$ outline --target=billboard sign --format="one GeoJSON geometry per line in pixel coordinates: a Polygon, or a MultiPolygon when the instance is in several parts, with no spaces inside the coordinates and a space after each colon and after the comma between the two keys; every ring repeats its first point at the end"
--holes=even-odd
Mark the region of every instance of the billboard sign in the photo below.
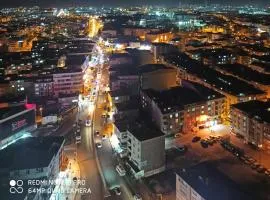
{"type": "Polygon", "coordinates": [[[15,117],[11,118],[6,121],[4,121],[1,123],[0,124],[0,140],[2,140],[11,136],[19,132],[20,131],[25,129],[31,126],[35,125],[35,109],[30,109],[32,110],[27,110],[27,112],[25,112],[15,117]]]}

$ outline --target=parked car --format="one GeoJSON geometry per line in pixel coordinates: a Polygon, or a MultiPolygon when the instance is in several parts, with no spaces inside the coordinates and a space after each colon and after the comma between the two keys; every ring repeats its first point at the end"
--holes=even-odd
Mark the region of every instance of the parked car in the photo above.
{"type": "Polygon", "coordinates": [[[142,200],[142,198],[139,194],[135,194],[133,197],[134,200],[142,200]]]}
{"type": "Polygon", "coordinates": [[[192,142],[196,142],[200,141],[201,137],[197,136],[195,136],[192,140],[192,142]]]}
{"type": "Polygon", "coordinates": [[[187,146],[185,145],[181,146],[177,146],[177,149],[182,152],[186,152],[187,150],[187,146]]]}
{"type": "Polygon", "coordinates": [[[257,168],[257,172],[260,173],[264,173],[267,169],[262,166],[260,166],[257,168]]]}
{"type": "Polygon", "coordinates": [[[176,138],[181,137],[181,133],[177,133],[173,136],[176,138]]]}
{"type": "Polygon", "coordinates": [[[112,189],[116,195],[119,195],[117,196],[121,195],[121,191],[119,186],[117,186],[112,189]]]}
{"type": "Polygon", "coordinates": [[[205,140],[201,140],[201,142],[200,142],[202,147],[205,148],[209,147],[208,146],[208,142],[205,140]]]}
{"type": "Polygon", "coordinates": [[[252,163],[251,166],[251,168],[255,170],[260,167],[260,164],[258,163],[252,163]]]}

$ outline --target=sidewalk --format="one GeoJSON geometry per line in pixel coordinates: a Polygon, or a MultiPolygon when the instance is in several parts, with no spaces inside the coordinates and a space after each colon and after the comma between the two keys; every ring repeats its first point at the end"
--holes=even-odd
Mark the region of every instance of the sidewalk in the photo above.
{"type": "Polygon", "coordinates": [[[52,195],[51,196],[50,200],[74,200],[76,196],[78,196],[76,189],[78,188],[78,184],[73,180],[79,180],[80,178],[80,169],[77,160],[75,152],[71,145],[70,145],[68,149],[65,152],[69,160],[69,162],[66,170],[62,172],[60,172],[57,179],[57,183],[58,183],[55,187],[52,195]]]}

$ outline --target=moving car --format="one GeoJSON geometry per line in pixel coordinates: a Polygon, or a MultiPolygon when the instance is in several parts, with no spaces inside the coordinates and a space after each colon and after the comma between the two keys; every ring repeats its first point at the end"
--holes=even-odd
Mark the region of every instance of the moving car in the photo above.
{"type": "Polygon", "coordinates": [[[86,120],[85,124],[87,127],[91,126],[91,120],[86,120]]]}
{"type": "Polygon", "coordinates": [[[78,144],[81,143],[81,135],[78,133],[76,133],[76,138],[75,136],[76,142],[74,143],[78,144]]]}
{"type": "Polygon", "coordinates": [[[100,135],[99,131],[95,131],[95,135],[98,136],[100,135]]]}
{"type": "Polygon", "coordinates": [[[116,170],[120,176],[125,176],[126,172],[126,171],[121,165],[117,165],[116,168],[116,170]]]}
{"type": "Polygon", "coordinates": [[[102,146],[102,144],[100,143],[96,143],[97,148],[101,148],[102,146]]]}

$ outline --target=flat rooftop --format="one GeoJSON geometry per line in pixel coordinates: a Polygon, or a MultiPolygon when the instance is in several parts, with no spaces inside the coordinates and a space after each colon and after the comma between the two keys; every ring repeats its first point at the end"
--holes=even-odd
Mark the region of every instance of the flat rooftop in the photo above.
{"type": "Polygon", "coordinates": [[[270,85],[270,75],[268,74],[261,73],[248,67],[244,65],[238,64],[227,64],[223,65],[218,65],[218,69],[219,68],[227,72],[243,79],[247,81],[251,81],[256,82],[260,84],[266,85],[270,85]]]}
{"type": "Polygon", "coordinates": [[[234,182],[221,172],[209,162],[204,162],[189,168],[178,170],[176,173],[186,182],[198,193],[205,199],[210,200],[254,200],[251,196],[240,189],[237,183],[234,182]]]}
{"type": "Polygon", "coordinates": [[[14,106],[10,107],[6,107],[0,108],[0,120],[4,119],[16,114],[29,109],[34,108],[34,105],[32,104],[26,104],[22,105],[14,106]]]}
{"type": "Polygon", "coordinates": [[[127,128],[130,133],[136,138],[140,141],[150,140],[151,139],[159,137],[164,136],[164,133],[163,133],[158,129],[150,122],[149,122],[141,119],[130,123],[129,124],[127,128]]]}
{"type": "Polygon", "coordinates": [[[247,113],[250,117],[255,117],[256,119],[264,121],[270,123],[270,102],[266,102],[255,100],[252,101],[244,102],[232,105],[233,108],[236,108],[242,111],[247,113]]]}
{"type": "Polygon", "coordinates": [[[182,70],[199,78],[203,81],[209,84],[219,90],[223,91],[227,93],[236,96],[240,96],[255,95],[266,94],[263,91],[258,89],[244,81],[238,79],[230,75],[226,75],[200,63],[200,62],[190,58],[189,56],[183,53],[173,53],[164,57],[166,62],[170,63],[177,66],[178,67],[182,70]]]}
{"type": "Polygon", "coordinates": [[[61,146],[64,142],[64,137],[55,137],[50,136],[46,137],[30,137],[21,139],[4,149],[0,151],[0,169],[18,170],[21,169],[31,169],[36,168],[47,167],[51,161],[53,157],[59,150],[61,146]]]}
{"type": "Polygon", "coordinates": [[[184,106],[196,103],[203,103],[206,101],[214,99],[222,98],[225,97],[221,94],[213,90],[200,85],[195,83],[193,83],[188,87],[189,86],[181,87],[174,87],[167,90],[157,91],[158,90],[149,89],[143,90],[151,99],[157,103],[163,113],[169,113],[173,111],[177,111],[180,109],[184,109],[184,106]]]}
{"type": "Polygon", "coordinates": [[[163,64],[147,64],[145,65],[141,65],[139,68],[139,73],[141,73],[139,74],[152,72],[160,70],[166,70],[166,69],[170,70],[174,68],[167,66],[163,64]]]}
{"type": "Polygon", "coordinates": [[[119,103],[115,103],[115,106],[118,111],[136,110],[140,109],[139,108],[140,102],[140,100],[138,96],[135,96],[128,101],[123,102],[119,103]]]}

